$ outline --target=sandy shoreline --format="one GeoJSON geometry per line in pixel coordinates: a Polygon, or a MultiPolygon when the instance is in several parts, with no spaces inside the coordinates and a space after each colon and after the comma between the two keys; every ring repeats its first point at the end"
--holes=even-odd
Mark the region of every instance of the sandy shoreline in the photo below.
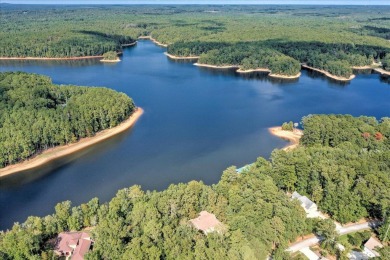
{"type": "Polygon", "coordinates": [[[342,81],[349,81],[356,77],[355,76],[353,73],[349,78],[348,78],[336,76],[329,73],[329,72],[312,67],[308,66],[304,64],[300,65],[304,68],[319,72],[320,73],[324,74],[326,76],[335,80],[342,81]]]}
{"type": "Polygon", "coordinates": [[[0,169],[0,178],[8,175],[27,170],[35,168],[42,165],[59,158],[66,156],[84,149],[109,138],[118,134],[132,127],[144,112],[142,108],[138,107],[136,111],[126,120],[116,127],[98,132],[95,136],[91,137],[84,138],[75,143],[70,144],[62,146],[55,147],[47,150],[36,156],[28,160],[0,169]]]}
{"type": "Polygon", "coordinates": [[[303,131],[298,129],[294,128],[294,131],[286,131],[281,129],[283,128],[279,127],[272,127],[268,129],[271,134],[273,135],[289,141],[290,141],[290,144],[284,147],[283,150],[288,151],[296,148],[297,147],[298,147],[300,139],[303,135],[303,131]]]}
{"type": "Polygon", "coordinates": [[[139,36],[138,39],[145,39],[150,40],[156,44],[157,45],[163,47],[168,47],[168,44],[164,44],[158,41],[150,36],[139,36]]]}
{"type": "Polygon", "coordinates": [[[240,68],[241,69],[239,69],[235,72],[244,74],[246,73],[261,72],[269,72],[269,73],[272,71],[266,68],[262,68],[252,69],[244,70],[240,68]]]}
{"type": "Polygon", "coordinates": [[[245,70],[241,69],[240,66],[236,65],[231,65],[221,66],[213,65],[198,63],[194,63],[194,65],[200,67],[204,67],[216,69],[236,69],[236,72],[241,74],[257,72],[266,72],[270,73],[267,75],[274,78],[289,79],[295,79],[300,77],[301,73],[299,72],[298,74],[290,76],[286,75],[276,74],[271,73],[271,70],[265,68],[261,68],[245,70]]]}
{"type": "Polygon", "coordinates": [[[111,63],[116,63],[121,61],[119,58],[115,60],[107,60],[101,59],[100,62],[111,63]]]}
{"type": "Polygon", "coordinates": [[[289,79],[296,79],[300,77],[301,76],[301,72],[297,73],[299,74],[289,76],[287,75],[275,74],[271,73],[267,75],[270,77],[276,78],[289,79]]]}
{"type": "Polygon", "coordinates": [[[390,76],[390,71],[387,71],[383,69],[379,68],[374,68],[373,70],[383,75],[387,75],[390,76]]]}
{"type": "MultiPolygon", "coordinates": [[[[94,59],[103,58],[103,55],[98,55],[94,56],[90,56],[70,57],[0,57],[0,60],[45,60],[75,60],[94,59]]],[[[137,41],[134,42],[129,44],[123,44],[120,46],[125,47],[132,46],[137,44],[137,41]]],[[[122,54],[122,52],[118,52],[117,55],[122,54]]]]}
{"type": "Polygon", "coordinates": [[[132,42],[134,43],[124,44],[120,45],[123,47],[127,47],[136,45],[137,43],[137,41],[132,42]]]}
{"type": "Polygon", "coordinates": [[[239,69],[239,66],[237,65],[231,65],[221,66],[213,65],[198,63],[194,63],[194,65],[200,67],[204,67],[218,69],[239,69]]]}
{"type": "Polygon", "coordinates": [[[75,60],[92,59],[103,58],[103,56],[101,55],[99,56],[91,56],[73,57],[56,58],[40,57],[0,57],[0,60],[75,60]]]}
{"type": "Polygon", "coordinates": [[[170,54],[166,52],[164,52],[164,56],[165,55],[170,58],[176,60],[192,60],[199,59],[199,56],[177,56],[170,54]]]}
{"type": "Polygon", "coordinates": [[[357,70],[364,70],[373,69],[373,66],[371,65],[368,65],[364,66],[352,66],[352,69],[357,70]]]}

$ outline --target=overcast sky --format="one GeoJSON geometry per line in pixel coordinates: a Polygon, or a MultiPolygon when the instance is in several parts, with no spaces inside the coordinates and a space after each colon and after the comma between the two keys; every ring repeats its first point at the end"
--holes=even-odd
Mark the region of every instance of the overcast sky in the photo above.
{"type": "Polygon", "coordinates": [[[390,0],[0,0],[0,3],[28,4],[315,4],[338,5],[342,4],[349,5],[390,5],[390,0]]]}

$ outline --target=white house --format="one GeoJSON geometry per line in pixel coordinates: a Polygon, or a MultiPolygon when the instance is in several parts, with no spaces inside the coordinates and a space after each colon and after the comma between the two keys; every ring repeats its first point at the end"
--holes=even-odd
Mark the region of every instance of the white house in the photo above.
{"type": "Polygon", "coordinates": [[[318,215],[318,210],[317,205],[308,198],[305,196],[303,196],[296,192],[293,192],[292,197],[292,199],[296,199],[298,200],[305,211],[307,215],[307,217],[317,217],[318,215]]]}
{"type": "Polygon", "coordinates": [[[374,250],[377,248],[382,248],[383,246],[376,238],[372,237],[364,244],[364,249],[363,253],[369,257],[378,257],[381,255],[376,251],[374,250]]]}

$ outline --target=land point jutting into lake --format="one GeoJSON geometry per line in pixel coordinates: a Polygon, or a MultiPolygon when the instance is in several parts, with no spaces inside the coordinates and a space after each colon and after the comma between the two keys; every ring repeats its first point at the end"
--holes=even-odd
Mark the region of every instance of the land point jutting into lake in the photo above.
{"type": "Polygon", "coordinates": [[[165,259],[367,259],[374,256],[384,259],[389,255],[390,163],[390,78],[390,6],[225,5],[71,5],[69,0],[66,5],[27,5],[1,4],[0,59],[0,231],[0,259],[165,259]]]}

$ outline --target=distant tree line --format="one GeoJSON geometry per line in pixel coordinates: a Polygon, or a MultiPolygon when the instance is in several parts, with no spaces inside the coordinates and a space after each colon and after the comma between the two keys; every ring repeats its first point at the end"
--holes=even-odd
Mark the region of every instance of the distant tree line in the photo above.
{"type": "Polygon", "coordinates": [[[74,142],[84,137],[89,137],[102,130],[116,126],[134,112],[135,106],[132,100],[124,94],[109,89],[103,88],[68,86],[59,86],[52,84],[51,79],[45,76],[20,72],[0,73],[0,168],[20,161],[49,148],[74,142]]]}
{"type": "Polygon", "coordinates": [[[296,75],[300,70],[300,63],[319,69],[324,70],[334,75],[348,78],[353,72],[351,67],[371,65],[375,59],[379,60],[383,59],[382,63],[387,64],[388,56],[385,54],[390,52],[390,48],[361,45],[345,44],[330,44],[318,42],[296,42],[272,40],[261,42],[243,42],[234,44],[230,43],[200,42],[180,42],[169,45],[168,52],[178,56],[200,56],[199,62],[207,64],[220,66],[225,65],[236,65],[243,69],[268,68],[275,74],[292,75],[296,75]]]}
{"type": "Polygon", "coordinates": [[[264,6],[221,6],[211,13],[208,6],[183,6],[172,8],[168,6],[118,6],[83,8],[71,6],[64,7],[56,6],[43,6],[29,7],[2,5],[2,25],[0,29],[0,57],[64,57],[101,55],[109,51],[121,51],[121,44],[132,43],[140,35],[150,35],[159,41],[171,45],[167,52],[180,56],[198,55],[214,65],[223,64],[238,65],[252,69],[258,66],[266,66],[277,74],[293,75],[297,73],[299,63],[305,63],[316,68],[325,70],[337,76],[348,77],[352,74],[352,66],[370,65],[374,59],[381,60],[389,50],[389,43],[386,39],[390,29],[387,18],[390,13],[389,7],[335,7],[329,7],[318,10],[312,7],[302,8],[297,7],[285,8],[281,6],[271,8],[264,6]],[[348,15],[349,19],[340,20],[348,15]],[[246,53],[245,58],[240,52],[246,53]]]}

